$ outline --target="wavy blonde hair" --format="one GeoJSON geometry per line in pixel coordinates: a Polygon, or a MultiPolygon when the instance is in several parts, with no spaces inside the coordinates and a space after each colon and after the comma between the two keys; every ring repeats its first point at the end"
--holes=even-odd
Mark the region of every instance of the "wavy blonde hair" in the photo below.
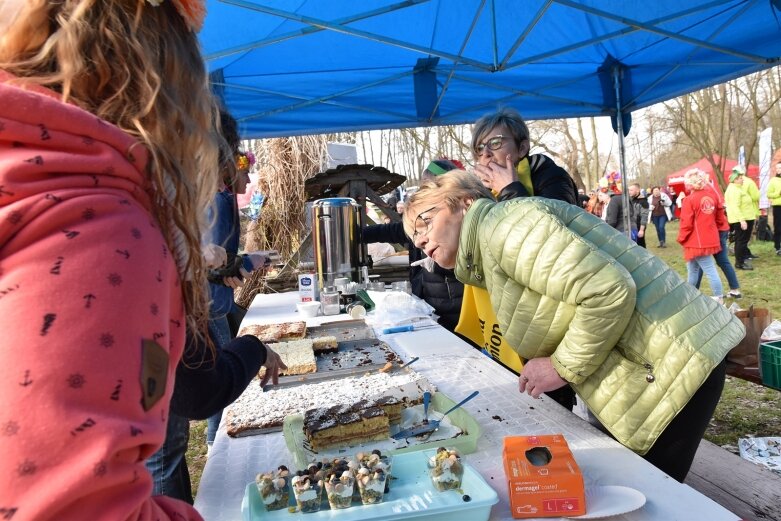
{"type": "Polygon", "coordinates": [[[405,232],[411,238],[413,234],[415,223],[421,212],[425,212],[427,208],[438,205],[444,202],[452,211],[464,207],[467,200],[473,201],[480,198],[494,198],[491,193],[475,175],[462,170],[453,170],[423,183],[420,187],[408,200],[403,215],[403,224],[405,232]]]}
{"type": "Polygon", "coordinates": [[[59,93],[63,102],[74,104],[123,130],[148,149],[150,158],[147,168],[154,211],[170,249],[177,261],[190,333],[207,339],[208,290],[200,247],[201,231],[207,208],[218,187],[218,138],[215,132],[219,120],[195,34],[186,25],[170,1],[155,7],[142,0],[0,0],[0,67],[16,76],[20,85],[39,85],[59,93]]]}

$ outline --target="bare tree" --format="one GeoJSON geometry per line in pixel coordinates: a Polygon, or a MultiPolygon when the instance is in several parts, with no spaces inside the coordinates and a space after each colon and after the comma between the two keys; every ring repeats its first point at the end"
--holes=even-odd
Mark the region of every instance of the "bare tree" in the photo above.
{"type": "Polygon", "coordinates": [[[664,104],[669,119],[701,157],[707,158],[722,188],[726,186],[724,175],[724,165],[714,160],[713,153],[725,158],[735,156],[740,145],[745,146],[747,161],[756,160],[757,154],[758,133],[769,123],[771,118],[778,113],[779,97],[778,66],[777,68],[758,73],[679,97],[664,104]]]}

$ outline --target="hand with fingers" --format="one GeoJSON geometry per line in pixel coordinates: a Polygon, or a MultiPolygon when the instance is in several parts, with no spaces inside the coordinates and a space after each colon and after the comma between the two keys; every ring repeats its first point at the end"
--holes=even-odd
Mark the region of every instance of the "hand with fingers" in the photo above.
{"type": "Polygon", "coordinates": [[[265,387],[269,380],[276,386],[279,382],[279,373],[288,368],[282,361],[281,356],[267,346],[266,347],[266,360],[263,365],[266,369],[265,373],[260,383],[261,387],[265,387]]]}
{"type": "Polygon", "coordinates": [[[511,183],[518,180],[515,168],[511,157],[508,155],[503,166],[492,161],[486,165],[475,165],[475,172],[478,177],[486,187],[498,194],[502,189],[511,183]]]}
{"type": "Polygon", "coordinates": [[[522,393],[526,392],[534,398],[538,398],[543,393],[552,391],[560,388],[567,384],[567,381],[561,378],[553,366],[549,357],[531,359],[525,364],[519,379],[519,391],[522,393]]]}

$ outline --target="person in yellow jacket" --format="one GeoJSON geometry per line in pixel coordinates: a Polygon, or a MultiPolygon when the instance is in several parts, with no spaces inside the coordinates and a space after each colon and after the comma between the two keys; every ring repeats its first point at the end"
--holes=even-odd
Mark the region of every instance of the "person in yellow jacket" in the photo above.
{"type": "MultiPolygon", "coordinates": [[[[759,203],[760,197],[760,193],[756,182],[747,175],[744,167],[740,165],[736,165],[733,169],[744,173],[744,187],[751,198],[756,214],[755,220],[761,213],[759,203]]],[[[747,245],[748,259],[752,260],[760,258],[752,252],[749,245],[747,245]]],[[[749,237],[749,243],[751,238],[749,237]]]]}
{"type": "Polygon", "coordinates": [[[684,479],[721,394],[726,367],[725,356],[745,335],[745,327],[723,306],[696,290],[662,261],[590,213],[564,202],[538,197],[521,197],[497,203],[475,176],[462,171],[453,171],[425,184],[410,198],[403,226],[414,243],[441,266],[453,269],[462,283],[486,290],[505,340],[526,361],[519,379],[519,392],[534,396],[571,384],[598,420],[618,441],[679,481],[684,479]]]}
{"type": "Polygon", "coordinates": [[[774,246],[777,255],[781,256],[781,160],[775,164],[775,176],[769,182],[767,188],[767,196],[772,207],[773,217],[773,234],[774,246]]]}
{"type": "Polygon", "coordinates": [[[754,201],[745,183],[746,177],[743,168],[736,165],[730,176],[730,183],[725,192],[725,203],[728,221],[735,235],[735,268],[743,270],[753,270],[750,260],[750,254],[748,250],[748,246],[757,212],[754,201]]]}

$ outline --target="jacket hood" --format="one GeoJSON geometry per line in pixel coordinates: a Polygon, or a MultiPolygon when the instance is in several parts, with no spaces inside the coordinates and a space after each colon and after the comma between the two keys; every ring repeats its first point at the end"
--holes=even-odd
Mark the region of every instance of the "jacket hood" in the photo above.
{"type": "Polygon", "coordinates": [[[51,203],[78,196],[85,189],[99,187],[117,194],[120,198],[133,199],[149,210],[152,203],[147,192],[149,185],[145,171],[149,155],[145,147],[134,138],[115,126],[72,104],[63,103],[56,93],[42,88],[23,89],[12,84],[14,77],[0,71],[0,144],[0,186],[4,186],[0,202],[0,210],[24,212],[31,211],[43,212],[50,204],[34,204],[43,198],[51,203]]]}

